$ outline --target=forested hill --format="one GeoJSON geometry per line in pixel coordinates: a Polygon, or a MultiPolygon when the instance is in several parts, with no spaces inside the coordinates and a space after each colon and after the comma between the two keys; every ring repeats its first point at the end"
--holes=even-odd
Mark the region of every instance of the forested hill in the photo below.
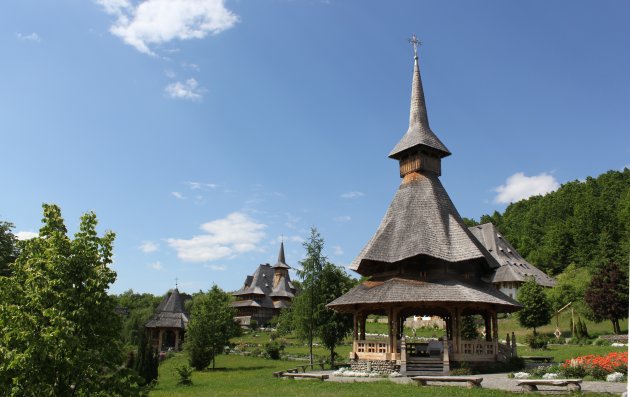
{"type": "MultiPolygon", "coordinates": [[[[492,222],[526,259],[541,269],[553,275],[561,273],[568,264],[573,263],[580,267],[587,266],[593,269],[608,261],[613,260],[620,264],[622,268],[627,269],[630,252],[630,170],[626,168],[622,171],[609,171],[595,178],[589,177],[584,181],[575,181],[564,184],[556,191],[543,196],[536,196],[509,205],[503,214],[497,213],[481,216],[480,223],[492,222]]],[[[467,224],[476,222],[466,219],[467,224]]]]}

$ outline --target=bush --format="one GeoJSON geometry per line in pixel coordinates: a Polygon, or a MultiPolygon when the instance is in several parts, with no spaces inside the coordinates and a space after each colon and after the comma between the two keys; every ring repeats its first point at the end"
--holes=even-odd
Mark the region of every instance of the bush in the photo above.
{"type": "Polygon", "coordinates": [[[276,360],[280,359],[280,354],[283,349],[284,351],[284,345],[283,345],[276,340],[272,340],[269,342],[264,346],[265,352],[264,354],[265,358],[276,360]]]}
{"type": "Polygon", "coordinates": [[[587,368],[583,365],[577,365],[573,366],[563,366],[559,372],[563,378],[582,378],[587,375],[587,368]]]}
{"type": "Polygon", "coordinates": [[[251,330],[256,330],[258,327],[258,322],[256,320],[252,319],[249,326],[251,330]]]}
{"type": "Polygon", "coordinates": [[[175,367],[175,369],[179,377],[179,379],[177,383],[177,385],[182,385],[187,386],[192,385],[192,378],[191,380],[193,370],[190,366],[186,365],[182,365],[182,366],[175,367]]]}
{"type": "Polygon", "coordinates": [[[588,374],[594,378],[600,380],[605,380],[607,375],[609,374],[609,372],[600,366],[591,366],[589,369],[588,374]]]}
{"type": "Polygon", "coordinates": [[[472,375],[473,373],[472,369],[469,366],[467,362],[461,362],[458,368],[453,368],[455,369],[450,370],[449,374],[455,376],[468,375],[472,375]]]}
{"type": "Polygon", "coordinates": [[[548,339],[546,336],[538,334],[528,334],[525,338],[526,343],[528,344],[530,348],[535,349],[543,349],[547,347],[548,339]]]}
{"type": "Polygon", "coordinates": [[[599,338],[598,338],[593,341],[593,345],[598,346],[610,346],[611,344],[611,342],[605,339],[599,338]]]}

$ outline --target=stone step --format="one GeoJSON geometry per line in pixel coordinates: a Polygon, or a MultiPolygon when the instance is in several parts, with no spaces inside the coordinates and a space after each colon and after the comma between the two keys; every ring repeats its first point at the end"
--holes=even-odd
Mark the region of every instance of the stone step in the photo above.
{"type": "Polygon", "coordinates": [[[449,374],[442,371],[413,371],[407,370],[405,375],[408,377],[415,376],[428,376],[443,375],[447,375],[449,374]]]}

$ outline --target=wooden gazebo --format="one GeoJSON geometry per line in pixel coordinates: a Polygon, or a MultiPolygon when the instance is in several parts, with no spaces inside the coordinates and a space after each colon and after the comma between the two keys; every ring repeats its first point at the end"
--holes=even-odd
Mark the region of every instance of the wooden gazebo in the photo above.
{"type": "Polygon", "coordinates": [[[497,290],[489,281],[499,264],[465,226],[439,179],[441,172],[441,159],[451,153],[429,127],[416,46],[414,45],[414,64],[409,129],[388,156],[399,161],[401,184],[377,231],[351,265],[351,269],[369,279],[329,304],[333,310],[354,314],[354,340],[350,359],[354,369],[387,372],[398,370],[405,374],[436,373],[447,373],[452,362],[485,363],[504,360],[515,353],[513,346],[499,343],[497,313],[517,311],[520,306],[516,301],[497,290]],[[442,339],[413,344],[404,337],[403,326],[405,318],[413,315],[438,315],[446,321],[446,335],[442,339]],[[485,338],[476,340],[464,340],[461,335],[462,315],[479,315],[484,319],[485,338]],[[366,318],[370,313],[388,317],[388,338],[366,338],[365,328],[366,318]]]}

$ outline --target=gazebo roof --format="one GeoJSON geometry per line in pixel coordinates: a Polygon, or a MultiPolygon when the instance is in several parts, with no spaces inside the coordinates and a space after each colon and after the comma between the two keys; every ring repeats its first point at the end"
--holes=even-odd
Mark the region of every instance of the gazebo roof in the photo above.
{"type": "Polygon", "coordinates": [[[352,263],[350,268],[363,275],[369,275],[370,262],[394,263],[420,255],[426,255],[449,262],[458,262],[484,258],[491,268],[499,267],[498,264],[466,227],[437,176],[430,173],[421,175],[415,180],[401,185],[375,234],[352,263]]]}
{"type": "Polygon", "coordinates": [[[506,296],[488,283],[474,282],[467,282],[452,279],[423,281],[414,279],[392,278],[384,281],[366,281],[351,290],[327,305],[327,306],[340,311],[352,311],[355,305],[415,303],[429,306],[441,304],[448,304],[475,303],[492,305],[498,308],[503,312],[511,312],[517,310],[522,306],[513,299],[506,296]]]}
{"type": "Polygon", "coordinates": [[[532,277],[541,285],[547,287],[552,287],[556,284],[555,280],[533,265],[525,260],[518,252],[502,235],[492,223],[483,224],[468,228],[473,234],[483,245],[501,266],[495,272],[492,278],[492,282],[496,283],[501,282],[524,282],[528,277],[532,277]]]}
{"type": "Polygon", "coordinates": [[[150,328],[178,328],[182,329],[186,328],[188,321],[188,316],[184,308],[184,302],[177,288],[176,288],[166,296],[158,306],[155,314],[152,319],[146,323],[145,327],[150,328]]]}

